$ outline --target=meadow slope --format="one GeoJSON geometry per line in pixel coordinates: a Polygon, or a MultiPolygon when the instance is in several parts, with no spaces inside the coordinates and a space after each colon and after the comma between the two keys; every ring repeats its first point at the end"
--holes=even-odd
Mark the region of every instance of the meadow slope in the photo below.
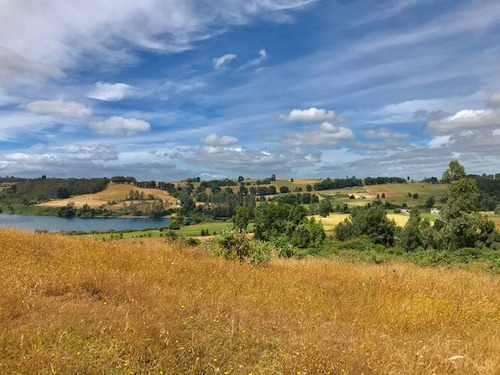
{"type": "Polygon", "coordinates": [[[378,265],[352,264],[324,259],[298,260],[274,260],[266,268],[236,263],[212,257],[205,250],[165,244],[163,239],[143,239],[106,242],[47,234],[37,234],[1,229],[0,234],[0,344],[0,373],[43,374],[60,373],[83,374],[119,374],[140,373],[163,374],[441,374],[500,374],[500,278],[481,272],[439,268],[422,268],[406,264],[378,265]]]}
{"type": "Polygon", "coordinates": [[[112,209],[121,209],[123,202],[131,203],[128,197],[130,190],[142,192],[146,198],[151,195],[156,199],[160,199],[168,203],[172,206],[177,206],[178,201],[166,191],[157,189],[141,188],[128,184],[109,184],[104,191],[93,194],[78,195],[65,199],[53,200],[39,204],[39,206],[48,207],[63,207],[70,203],[74,203],[74,207],[81,209],[85,204],[92,208],[97,208],[104,205],[112,209]],[[112,201],[119,202],[113,205],[108,205],[112,201]]]}

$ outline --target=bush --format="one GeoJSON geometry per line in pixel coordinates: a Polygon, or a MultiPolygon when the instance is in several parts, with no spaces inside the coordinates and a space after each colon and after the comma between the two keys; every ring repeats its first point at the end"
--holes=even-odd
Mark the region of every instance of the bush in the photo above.
{"type": "Polygon", "coordinates": [[[236,231],[223,231],[221,234],[212,240],[207,242],[206,245],[211,253],[217,256],[222,256],[228,260],[237,260],[241,262],[247,260],[254,264],[264,264],[271,260],[271,245],[258,240],[251,240],[243,233],[236,231]]]}
{"type": "Polygon", "coordinates": [[[384,208],[380,206],[373,206],[369,208],[358,208],[353,211],[349,219],[346,220],[338,225],[335,231],[336,239],[343,240],[363,235],[369,236],[375,244],[380,244],[386,246],[394,246],[394,238],[397,228],[394,221],[388,219],[384,208]]]}
{"type": "Polygon", "coordinates": [[[321,245],[324,241],[326,236],[323,227],[321,223],[316,223],[314,219],[312,219],[298,225],[293,233],[291,240],[291,245],[300,248],[317,247],[321,245]]]}

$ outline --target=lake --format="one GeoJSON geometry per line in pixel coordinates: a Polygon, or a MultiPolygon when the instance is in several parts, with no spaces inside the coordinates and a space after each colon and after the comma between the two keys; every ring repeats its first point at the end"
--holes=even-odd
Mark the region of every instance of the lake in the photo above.
{"type": "Polygon", "coordinates": [[[147,228],[157,228],[167,226],[171,220],[167,218],[160,218],[158,219],[150,218],[70,218],[72,219],[50,216],[36,216],[16,215],[0,214],[0,227],[9,227],[32,231],[39,230],[45,230],[53,232],[66,231],[77,231],[88,232],[97,231],[104,232],[112,230],[118,231],[123,230],[141,230],[147,228]]]}

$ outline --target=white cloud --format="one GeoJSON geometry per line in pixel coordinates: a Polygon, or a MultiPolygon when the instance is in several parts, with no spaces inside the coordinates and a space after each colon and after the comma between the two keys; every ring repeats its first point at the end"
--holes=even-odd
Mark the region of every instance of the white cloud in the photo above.
{"type": "Polygon", "coordinates": [[[8,83],[14,79],[18,79],[29,80],[38,77],[60,78],[64,75],[59,68],[46,65],[30,60],[22,56],[8,48],[2,47],[0,44],[0,82],[4,83],[8,83]]]}
{"type": "Polygon", "coordinates": [[[0,2],[0,45],[37,64],[65,68],[94,59],[93,63],[129,62],[134,49],[146,49],[161,52],[180,52],[191,48],[194,42],[204,40],[227,30],[228,26],[247,24],[256,20],[264,19],[277,22],[285,22],[291,20],[287,12],[303,7],[317,0],[262,0],[248,1],[235,0],[215,1],[143,0],[112,0],[106,1],[98,0],[54,1],[48,2],[7,0],[0,2]]]}
{"type": "Polygon", "coordinates": [[[134,87],[124,83],[115,83],[97,82],[95,85],[95,89],[90,92],[87,97],[100,100],[107,101],[117,101],[122,100],[126,96],[130,94],[134,87]]]}
{"type": "Polygon", "coordinates": [[[500,136],[500,129],[496,129],[492,131],[492,135],[496,136],[500,136]]]}
{"type": "Polygon", "coordinates": [[[281,120],[291,122],[317,122],[328,121],[332,122],[337,121],[345,121],[345,119],[341,119],[337,118],[335,112],[331,110],[320,109],[314,107],[302,110],[300,109],[294,109],[287,115],[281,115],[280,118],[281,120]]]}
{"type": "Polygon", "coordinates": [[[238,138],[230,136],[224,136],[220,137],[213,133],[200,140],[207,146],[220,147],[224,147],[229,146],[235,144],[239,142],[238,138]]]}
{"type": "Polygon", "coordinates": [[[151,128],[150,123],[142,120],[131,118],[125,118],[117,116],[114,116],[106,120],[92,123],[91,127],[96,133],[104,135],[133,135],[142,132],[148,132],[151,128]]]}
{"type": "Polygon", "coordinates": [[[235,54],[227,54],[220,57],[216,58],[213,59],[212,64],[213,64],[215,69],[220,69],[224,67],[231,61],[237,57],[235,54]]]}
{"type": "Polygon", "coordinates": [[[92,115],[92,110],[88,107],[81,103],[73,102],[65,102],[61,100],[56,100],[52,101],[48,100],[39,100],[27,104],[26,109],[31,112],[36,114],[48,116],[70,118],[83,118],[88,117],[92,115]]]}
{"type": "Polygon", "coordinates": [[[334,147],[338,146],[340,142],[355,139],[354,135],[350,129],[345,127],[338,127],[328,122],[323,122],[315,129],[291,133],[287,134],[284,139],[284,143],[294,146],[315,146],[334,147]]]}
{"type": "Polygon", "coordinates": [[[491,95],[488,100],[487,103],[488,106],[496,108],[500,107],[500,92],[498,92],[491,95]]]}
{"type": "Polygon", "coordinates": [[[250,61],[250,64],[253,65],[259,65],[264,61],[267,59],[267,53],[265,50],[261,49],[259,52],[259,57],[255,59],[250,61]]]}
{"type": "Polygon", "coordinates": [[[385,128],[379,128],[381,129],[373,130],[369,130],[364,132],[363,134],[366,138],[375,139],[405,139],[409,137],[409,134],[396,132],[391,132],[389,129],[385,128]]]}
{"type": "Polygon", "coordinates": [[[438,134],[447,134],[460,131],[477,129],[482,128],[500,127],[500,113],[489,110],[462,110],[451,116],[440,120],[430,121],[427,128],[432,132],[438,134]]]}
{"type": "Polygon", "coordinates": [[[439,136],[435,137],[428,143],[428,147],[431,148],[438,148],[447,145],[451,143],[451,136],[449,135],[445,135],[443,136],[439,136]]]}
{"type": "Polygon", "coordinates": [[[320,161],[320,153],[303,152],[297,149],[288,149],[284,151],[251,150],[241,147],[219,147],[205,146],[203,147],[194,147],[180,150],[176,157],[190,164],[199,166],[203,166],[212,170],[221,171],[227,170],[242,173],[262,173],[263,170],[271,170],[277,173],[290,171],[294,168],[313,166],[320,161]]]}

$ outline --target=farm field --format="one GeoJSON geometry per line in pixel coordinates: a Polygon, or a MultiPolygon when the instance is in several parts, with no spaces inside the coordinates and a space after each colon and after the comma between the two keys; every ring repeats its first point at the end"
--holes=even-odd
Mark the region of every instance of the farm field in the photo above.
{"type": "MultiPolygon", "coordinates": [[[[195,224],[187,226],[183,226],[179,229],[174,231],[178,236],[192,236],[196,237],[200,236],[202,230],[209,230],[210,235],[219,234],[224,230],[231,229],[232,227],[232,222],[214,222],[210,223],[195,224]]],[[[158,229],[126,232],[121,233],[119,238],[127,239],[145,237],[160,237],[162,232],[158,229]]],[[[117,233],[105,233],[103,234],[93,234],[87,236],[99,240],[116,238],[117,233]]]]}
{"type": "Polygon", "coordinates": [[[445,268],[424,268],[405,263],[379,265],[318,259],[272,261],[264,268],[212,257],[204,249],[178,247],[158,238],[103,242],[84,238],[1,230],[0,286],[4,292],[0,296],[0,372],[5,373],[64,373],[109,374],[135,373],[230,374],[387,374],[492,374],[500,372],[500,277],[480,271],[445,268]]]}
{"type": "Polygon", "coordinates": [[[107,208],[116,209],[122,208],[120,203],[126,202],[131,202],[126,198],[131,190],[143,192],[145,196],[153,195],[156,199],[160,199],[168,202],[170,206],[175,206],[178,204],[176,199],[167,192],[163,190],[156,189],[140,188],[127,184],[109,184],[105,190],[94,194],[87,194],[59,200],[54,200],[40,204],[39,206],[50,207],[62,207],[67,205],[68,203],[73,202],[76,208],[81,208],[86,204],[92,208],[97,208],[103,205],[107,205],[113,201],[119,202],[119,204],[107,208]]]}
{"type": "MultiPolygon", "coordinates": [[[[332,213],[327,217],[322,217],[318,215],[313,215],[314,219],[318,222],[322,223],[325,230],[329,231],[333,230],[336,225],[343,221],[350,216],[349,214],[332,213]]],[[[395,221],[398,226],[402,227],[406,224],[409,219],[409,215],[401,214],[387,214],[388,218],[395,221]]]]}
{"type": "Polygon", "coordinates": [[[446,184],[433,184],[417,182],[404,184],[394,184],[374,185],[366,186],[365,188],[368,193],[375,197],[378,194],[386,196],[385,201],[401,205],[402,203],[406,203],[409,206],[414,206],[424,204],[429,197],[434,196],[436,200],[445,193],[447,186],[446,184]],[[418,193],[419,197],[418,199],[414,199],[408,196],[408,192],[412,194],[418,193]]]}

